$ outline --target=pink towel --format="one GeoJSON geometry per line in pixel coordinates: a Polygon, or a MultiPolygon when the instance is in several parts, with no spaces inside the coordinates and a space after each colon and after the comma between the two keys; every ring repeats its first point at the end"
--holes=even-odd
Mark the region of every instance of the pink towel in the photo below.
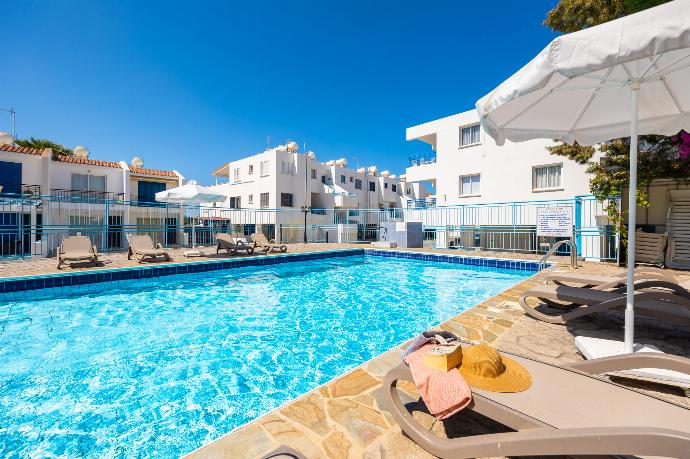
{"type": "Polygon", "coordinates": [[[466,407],[471,402],[471,389],[460,373],[455,368],[445,372],[429,368],[423,364],[422,359],[424,354],[434,348],[434,344],[427,344],[412,353],[405,358],[405,362],[409,365],[415,383],[430,413],[438,419],[443,420],[466,407]]]}

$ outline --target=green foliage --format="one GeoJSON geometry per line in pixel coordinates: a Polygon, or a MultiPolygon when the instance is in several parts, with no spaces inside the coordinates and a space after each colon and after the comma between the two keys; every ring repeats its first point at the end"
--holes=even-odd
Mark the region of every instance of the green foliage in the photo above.
{"type": "Polygon", "coordinates": [[[54,155],[59,156],[70,156],[73,154],[73,150],[61,144],[52,141],[47,139],[37,139],[32,137],[28,139],[20,139],[16,140],[16,144],[22,147],[34,148],[39,149],[51,148],[54,155]]]}
{"type": "Polygon", "coordinates": [[[544,24],[553,30],[565,33],[573,32],[616,19],[624,15],[625,8],[625,4],[624,0],[562,0],[548,13],[544,24]]]}
{"type": "Polygon", "coordinates": [[[561,0],[548,14],[543,24],[557,32],[569,33],[600,24],[665,3],[671,0],[561,0]]]}

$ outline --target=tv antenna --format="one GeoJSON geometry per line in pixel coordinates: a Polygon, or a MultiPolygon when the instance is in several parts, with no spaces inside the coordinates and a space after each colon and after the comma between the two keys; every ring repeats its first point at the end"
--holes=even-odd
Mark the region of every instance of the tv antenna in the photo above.
{"type": "Polygon", "coordinates": [[[0,108],[0,111],[4,111],[9,113],[12,118],[12,136],[15,141],[16,139],[16,113],[14,109],[12,108],[0,108]]]}

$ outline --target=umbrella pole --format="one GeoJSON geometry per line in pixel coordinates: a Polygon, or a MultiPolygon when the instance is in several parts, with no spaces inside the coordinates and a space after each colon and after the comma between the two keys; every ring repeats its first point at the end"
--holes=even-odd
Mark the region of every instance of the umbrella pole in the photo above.
{"type": "Polygon", "coordinates": [[[628,230],[626,299],[624,341],[624,353],[633,353],[634,349],[634,284],[635,250],[636,210],[637,174],[638,139],[638,104],[640,84],[637,80],[631,83],[631,125],[630,148],[630,175],[628,205],[629,209],[628,230]]]}
{"type": "Polygon", "coordinates": [[[194,253],[195,249],[195,222],[192,216],[192,250],[194,253]]]}

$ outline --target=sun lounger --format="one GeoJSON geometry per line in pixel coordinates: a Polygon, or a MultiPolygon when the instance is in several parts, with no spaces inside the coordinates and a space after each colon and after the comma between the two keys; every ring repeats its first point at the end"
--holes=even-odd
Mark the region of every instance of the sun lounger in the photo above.
{"type": "Polygon", "coordinates": [[[250,237],[252,242],[254,243],[256,247],[261,248],[267,253],[274,249],[278,249],[283,253],[287,251],[287,245],[277,243],[272,239],[269,241],[263,233],[253,233],[250,237]]]}
{"type": "Polygon", "coordinates": [[[401,400],[395,385],[398,380],[413,381],[409,367],[401,364],[386,375],[383,386],[385,404],[395,420],[410,438],[430,453],[442,458],[463,458],[509,456],[576,455],[643,455],[682,458],[690,458],[690,409],[593,376],[603,373],[643,367],[661,368],[690,374],[690,359],[662,354],[642,353],[580,362],[566,367],[558,367],[526,358],[507,354],[530,372],[534,384],[526,391],[513,393],[500,393],[473,388],[473,402],[465,409],[489,418],[515,431],[447,439],[438,437],[416,422],[401,400]]]}
{"type": "Polygon", "coordinates": [[[161,257],[166,261],[170,261],[170,256],[160,243],[155,244],[149,235],[132,235],[129,239],[128,259],[132,260],[132,256],[139,257],[137,261],[141,263],[147,258],[154,261],[161,257]]]}
{"type": "MultiPolygon", "coordinates": [[[[626,304],[625,292],[613,291],[607,291],[550,284],[544,284],[533,288],[522,294],[519,299],[519,303],[526,313],[532,317],[545,322],[557,324],[564,324],[570,320],[600,312],[615,311],[624,311],[626,304]],[[542,312],[530,306],[526,300],[531,297],[539,299],[543,303],[557,308],[554,313],[542,312]]],[[[690,326],[690,293],[678,284],[659,281],[647,281],[636,284],[635,296],[635,311],[636,315],[670,322],[681,325],[690,326]]]]}
{"type": "MultiPolygon", "coordinates": [[[[551,272],[544,275],[545,282],[563,285],[569,285],[578,286],[603,290],[608,290],[623,287],[625,287],[627,272],[611,276],[574,272],[551,272]]],[[[672,283],[677,283],[676,278],[672,275],[665,272],[660,269],[650,268],[635,268],[635,282],[657,280],[672,283]]]]}
{"type": "Polygon", "coordinates": [[[57,252],[58,262],[57,268],[61,269],[64,263],[72,262],[87,261],[95,264],[98,263],[98,255],[95,247],[88,236],[65,236],[62,240],[57,252]]]}
{"type": "Polygon", "coordinates": [[[229,235],[224,233],[216,234],[217,246],[217,254],[222,250],[226,250],[226,253],[233,255],[237,254],[238,251],[245,251],[249,255],[253,254],[254,250],[254,244],[250,244],[239,241],[229,235]]]}
{"type": "Polygon", "coordinates": [[[305,456],[300,453],[292,448],[282,445],[266,455],[262,456],[261,459],[306,459],[305,456]]]}

